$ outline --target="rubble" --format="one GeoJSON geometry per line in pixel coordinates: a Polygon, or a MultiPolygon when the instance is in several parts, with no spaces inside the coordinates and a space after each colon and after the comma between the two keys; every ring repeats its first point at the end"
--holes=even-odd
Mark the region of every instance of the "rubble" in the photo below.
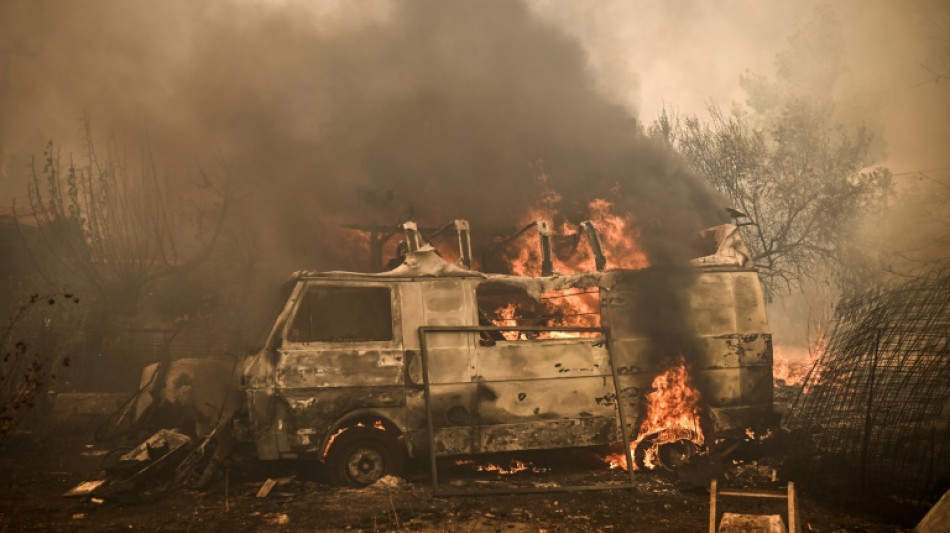
{"type": "Polygon", "coordinates": [[[155,490],[159,485],[154,485],[157,479],[170,472],[179,466],[186,453],[191,449],[192,439],[176,431],[162,429],[133,449],[119,456],[117,460],[106,466],[106,479],[82,482],[63,495],[66,497],[80,497],[91,496],[100,500],[120,497],[137,490],[155,490]]]}
{"type": "Polygon", "coordinates": [[[90,494],[98,488],[107,482],[107,480],[102,480],[86,481],[82,482],[63,494],[64,497],[73,497],[86,496],[90,494]]]}

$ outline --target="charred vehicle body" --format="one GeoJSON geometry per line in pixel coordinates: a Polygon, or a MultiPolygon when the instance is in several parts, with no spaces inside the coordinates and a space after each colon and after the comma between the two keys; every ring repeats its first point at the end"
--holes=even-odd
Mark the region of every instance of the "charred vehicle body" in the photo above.
{"type": "MultiPolygon", "coordinates": [[[[407,458],[452,456],[632,443],[644,426],[645,400],[662,368],[639,318],[657,280],[657,269],[607,270],[594,235],[588,237],[597,256],[596,271],[560,276],[550,268],[550,244],[540,232],[544,276],[491,275],[472,270],[467,224],[458,220],[459,262],[449,263],[421,238],[412,223],[404,224],[408,251],[401,265],[383,273],[297,272],[289,283],[289,295],[261,351],[247,358],[240,374],[249,429],[259,458],[269,460],[312,456],[326,461],[332,479],[340,484],[365,485],[400,469],[407,458]],[[543,313],[510,322],[498,321],[499,311],[516,305],[523,310],[548,299],[576,293],[591,301],[588,322],[559,323],[543,313]]],[[[767,419],[772,413],[772,347],[761,287],[733,225],[712,228],[712,253],[661,276],[684,285],[683,314],[700,350],[687,365],[702,400],[702,427],[645,436],[655,445],[692,439],[704,429],[708,436],[740,432],[767,419]]]]}

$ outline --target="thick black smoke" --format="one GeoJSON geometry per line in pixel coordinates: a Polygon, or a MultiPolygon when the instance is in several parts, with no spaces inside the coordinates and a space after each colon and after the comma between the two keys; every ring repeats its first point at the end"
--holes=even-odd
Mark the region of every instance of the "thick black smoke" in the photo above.
{"type": "Polygon", "coordinates": [[[392,223],[411,209],[417,219],[431,223],[468,218],[476,234],[507,233],[537,197],[536,177],[542,165],[568,212],[582,220],[587,200],[608,196],[637,218],[651,262],[668,263],[688,255],[681,247],[695,230],[719,221],[719,204],[702,179],[688,172],[669,150],[639,134],[635,117],[599,94],[580,46],[562,32],[536,20],[521,2],[498,0],[474,2],[426,0],[394,3],[387,13],[351,28],[321,28],[300,4],[284,4],[279,9],[252,3],[196,5],[190,2],[103,2],[46,2],[41,10],[22,4],[17,18],[40,33],[21,32],[22,42],[36,53],[16,60],[14,85],[25,106],[12,115],[8,130],[34,132],[37,152],[42,138],[68,129],[84,111],[101,129],[121,136],[148,130],[158,158],[171,175],[186,176],[199,165],[235,182],[247,198],[236,210],[255,235],[261,254],[278,260],[280,268],[363,268],[364,264],[336,254],[341,231],[331,221],[392,223]]]}

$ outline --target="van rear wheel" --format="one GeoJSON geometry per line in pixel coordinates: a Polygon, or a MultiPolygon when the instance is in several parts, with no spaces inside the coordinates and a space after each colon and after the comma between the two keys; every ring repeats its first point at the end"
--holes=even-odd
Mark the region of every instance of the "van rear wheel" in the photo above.
{"type": "Polygon", "coordinates": [[[406,458],[398,442],[384,431],[365,427],[355,427],[346,430],[335,439],[326,458],[329,476],[333,483],[340,486],[362,487],[372,484],[382,477],[401,474],[406,458]]]}

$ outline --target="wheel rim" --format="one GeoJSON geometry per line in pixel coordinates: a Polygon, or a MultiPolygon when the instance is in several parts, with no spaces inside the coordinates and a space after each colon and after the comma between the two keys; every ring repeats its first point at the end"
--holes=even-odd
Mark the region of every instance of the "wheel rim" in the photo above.
{"type": "Polygon", "coordinates": [[[358,484],[367,485],[372,483],[384,476],[385,472],[385,460],[382,453],[378,450],[368,447],[359,447],[352,452],[347,458],[344,465],[346,475],[349,479],[358,484]]]}

